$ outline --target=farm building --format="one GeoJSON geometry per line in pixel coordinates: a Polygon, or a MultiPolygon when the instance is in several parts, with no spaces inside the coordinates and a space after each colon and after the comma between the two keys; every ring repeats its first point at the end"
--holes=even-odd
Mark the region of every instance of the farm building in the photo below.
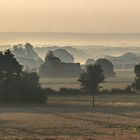
{"type": "Polygon", "coordinates": [[[51,64],[47,64],[44,69],[42,73],[42,75],[48,77],[52,78],[59,77],[57,78],[62,77],[79,77],[81,72],[82,72],[81,68],[80,63],[49,63],[51,64]]]}

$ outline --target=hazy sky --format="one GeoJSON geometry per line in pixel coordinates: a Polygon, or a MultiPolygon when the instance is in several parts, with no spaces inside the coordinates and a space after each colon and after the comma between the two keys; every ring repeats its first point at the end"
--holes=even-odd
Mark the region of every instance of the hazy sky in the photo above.
{"type": "Polygon", "coordinates": [[[16,31],[16,32],[20,31],[29,32],[41,31],[64,32],[89,32],[98,33],[102,32],[107,33],[118,32],[122,33],[123,32],[127,33],[128,32],[140,32],[140,0],[0,0],[0,32],[11,31],[16,31]]]}

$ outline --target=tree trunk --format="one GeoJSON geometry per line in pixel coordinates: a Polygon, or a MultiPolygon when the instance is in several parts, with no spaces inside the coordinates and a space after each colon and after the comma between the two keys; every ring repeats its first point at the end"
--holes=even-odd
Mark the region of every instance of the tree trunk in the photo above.
{"type": "Polygon", "coordinates": [[[93,93],[93,97],[92,102],[92,106],[95,107],[95,102],[94,95],[94,91],[93,93]]]}
{"type": "Polygon", "coordinates": [[[95,107],[95,89],[93,87],[91,90],[90,88],[90,93],[92,96],[92,106],[95,107]]]}
{"type": "Polygon", "coordinates": [[[92,95],[93,96],[92,99],[93,97],[92,102],[92,106],[95,107],[95,90],[93,90],[92,95]]]}

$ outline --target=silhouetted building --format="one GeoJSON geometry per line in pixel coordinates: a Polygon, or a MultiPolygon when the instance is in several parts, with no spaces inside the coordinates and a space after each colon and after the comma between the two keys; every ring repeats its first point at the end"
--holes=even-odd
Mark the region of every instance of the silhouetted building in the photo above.
{"type": "Polygon", "coordinates": [[[80,63],[54,63],[56,64],[51,63],[49,65],[48,63],[45,67],[45,70],[43,71],[42,76],[51,77],[49,78],[53,78],[57,77],[55,78],[64,77],[79,77],[81,72],[82,72],[81,68],[80,63]]]}

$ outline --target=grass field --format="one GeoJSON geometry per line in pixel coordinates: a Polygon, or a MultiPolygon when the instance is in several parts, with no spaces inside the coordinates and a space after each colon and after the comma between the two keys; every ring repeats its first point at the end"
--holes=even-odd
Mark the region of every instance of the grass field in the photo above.
{"type": "Polygon", "coordinates": [[[74,140],[72,139],[79,140],[114,140],[138,140],[140,137],[140,95],[122,96],[113,95],[113,96],[105,95],[95,97],[96,101],[96,106],[94,109],[91,105],[92,100],[91,96],[76,96],[60,97],[62,96],[56,97],[52,96],[48,97],[48,103],[44,105],[9,105],[11,106],[0,105],[0,139],[5,139],[9,140],[14,139],[27,139],[31,140],[38,139],[46,140],[51,139],[51,140],[55,139],[74,140]]]}
{"type": "MultiPolygon", "coordinates": [[[[92,97],[89,95],[84,96],[80,95],[74,96],[52,96],[54,95],[48,96],[48,102],[44,105],[0,105],[0,140],[63,140],[140,140],[140,94],[131,94],[133,95],[127,94],[129,95],[95,95],[95,103],[96,105],[93,109],[92,104],[92,97]]],[[[116,77],[106,79],[106,83],[102,84],[104,89],[119,88],[123,88],[128,85],[131,84],[134,79],[133,71],[127,70],[125,71],[116,71],[116,77]]],[[[63,78],[59,79],[53,78],[42,78],[40,81],[43,87],[50,87],[57,90],[61,87],[74,88],[80,88],[80,85],[75,78],[63,78]]]]}
{"type": "MultiPolygon", "coordinates": [[[[131,84],[134,80],[135,75],[134,74],[133,70],[118,70],[114,71],[116,72],[116,77],[112,78],[106,78],[105,80],[106,82],[102,84],[103,88],[103,89],[120,88],[125,88],[126,86],[131,84]]],[[[80,84],[77,80],[79,79],[77,78],[41,78],[40,81],[43,87],[49,87],[53,89],[58,90],[62,87],[71,88],[78,88],[78,89],[80,88],[80,84]]]]}

